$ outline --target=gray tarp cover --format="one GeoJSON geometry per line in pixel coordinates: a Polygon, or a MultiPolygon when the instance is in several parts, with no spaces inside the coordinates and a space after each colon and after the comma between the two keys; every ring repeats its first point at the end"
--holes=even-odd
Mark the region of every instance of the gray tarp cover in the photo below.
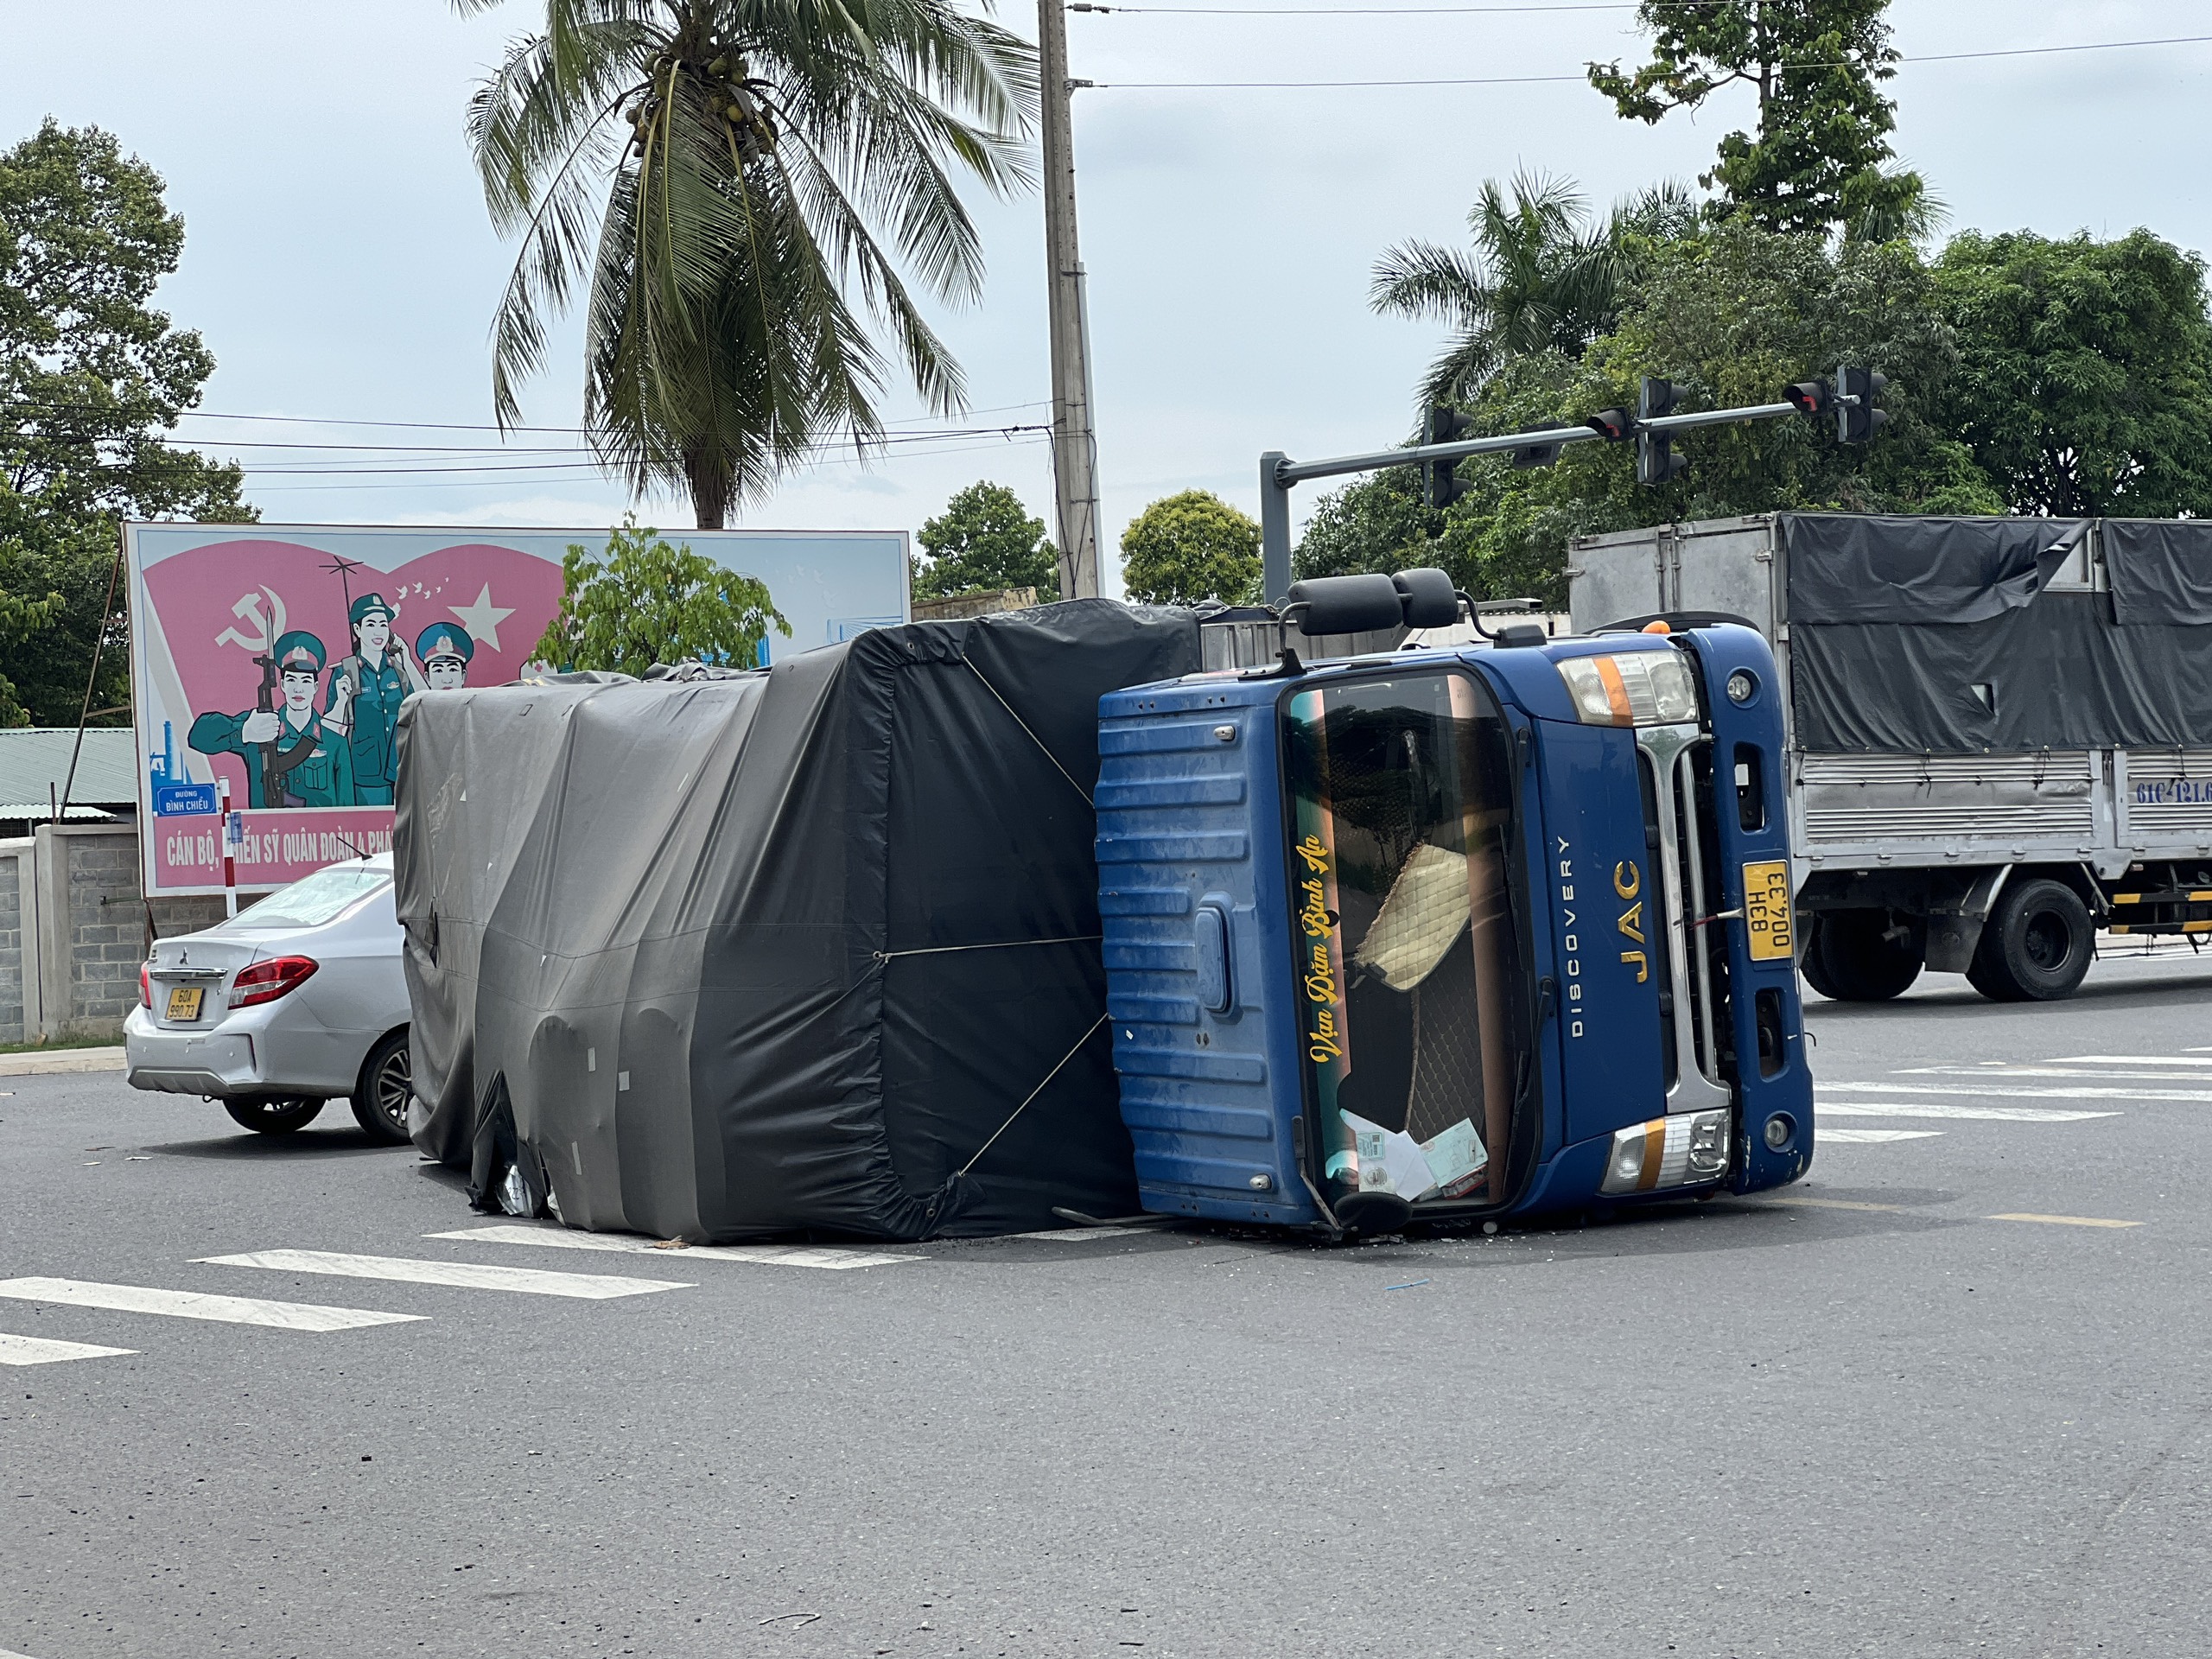
{"type": "Polygon", "coordinates": [[[2015,753],[2070,748],[2212,746],[2212,526],[2177,521],[2103,521],[2098,530],[2111,592],[2044,591],[2063,554],[2053,550],[2083,531],[2088,520],[1784,515],[1795,740],[1809,752],[1941,753],[2015,753]]]}
{"type": "Polygon", "coordinates": [[[512,1131],[515,1162],[569,1224],[709,1242],[794,1232],[892,1239],[1051,1227],[1053,1205],[1122,1215],[1137,1202],[1106,1033],[1094,854],[1097,698],[1107,690],[1195,671],[1198,629],[1191,614],[1088,600],[1004,615],[874,631],[745,677],[689,683],[518,687],[419,696],[402,709],[395,848],[424,1152],[465,1170],[484,1135],[512,1131]],[[954,1178],[1013,1119],[965,1179],[954,1178]]]}

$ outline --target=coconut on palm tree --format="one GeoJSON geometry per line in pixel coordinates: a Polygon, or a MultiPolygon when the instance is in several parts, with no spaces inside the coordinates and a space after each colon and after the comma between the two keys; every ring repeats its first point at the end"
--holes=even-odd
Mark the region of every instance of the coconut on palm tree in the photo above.
{"type": "Polygon", "coordinates": [[[1523,173],[1504,186],[1485,180],[1467,219],[1475,241],[1471,252],[1417,240],[1389,249],[1375,266],[1370,293],[1372,308],[1386,315],[1446,321],[1456,336],[1430,370],[1419,392],[1422,402],[1466,402],[1507,359],[1554,349],[1573,357],[1617,321],[1623,290],[1633,270],[1636,238],[1688,234],[1696,223],[1697,208],[1681,186],[1663,185],[1618,207],[1603,223],[1593,219],[1582,195],[1569,181],[1523,173]]]}
{"type": "MultiPolygon", "coordinates": [[[[521,242],[493,328],[494,409],[503,427],[518,421],[518,384],[543,363],[550,323],[587,282],[585,427],[601,460],[639,492],[679,487],[690,496],[700,527],[721,527],[734,506],[834,438],[865,448],[883,431],[878,405],[894,361],[933,411],[944,416],[965,406],[963,374],[909,290],[957,303],[980,293],[983,268],[977,234],[955,188],[956,173],[1000,194],[1033,181],[1027,147],[1038,103],[1035,49],[998,25],[940,0],[545,0],[544,29],[519,37],[469,105],[468,134],[494,225],[521,242]]],[[[453,0],[462,12],[486,11],[500,0],[453,0]]]]}

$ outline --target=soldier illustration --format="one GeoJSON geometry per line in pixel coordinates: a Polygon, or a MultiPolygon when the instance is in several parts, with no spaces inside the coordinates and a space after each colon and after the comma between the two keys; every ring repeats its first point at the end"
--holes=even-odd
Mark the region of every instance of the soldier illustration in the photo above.
{"type": "Polygon", "coordinates": [[[410,692],[427,689],[423,675],[392,629],[398,608],[373,592],[353,601],[348,611],[354,650],[332,671],[325,709],[325,723],[348,730],[354,791],[359,804],[391,805],[396,774],[395,733],[399,706],[410,692]]]}
{"type": "Polygon", "coordinates": [[[330,716],[318,715],[314,705],[327,655],[322,641],[314,633],[297,630],[281,635],[270,656],[261,658],[265,678],[259,708],[234,715],[210,711],[195,718],[187,739],[191,747],[204,754],[235,753],[245,761],[251,808],[351,806],[357,804],[350,747],[344,728],[345,701],[341,696],[330,716]]]}
{"type": "Polygon", "coordinates": [[[455,689],[466,686],[466,673],[474,651],[474,639],[459,623],[441,621],[426,627],[416,640],[415,652],[431,690],[455,689]]]}

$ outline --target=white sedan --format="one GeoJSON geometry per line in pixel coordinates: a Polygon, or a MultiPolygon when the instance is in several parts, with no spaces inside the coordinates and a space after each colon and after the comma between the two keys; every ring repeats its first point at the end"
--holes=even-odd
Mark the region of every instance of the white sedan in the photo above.
{"type": "Polygon", "coordinates": [[[158,940],[141,974],[141,1005],[125,1019],[126,1078],[133,1087],[219,1099],[238,1124],[264,1134],[290,1134],[310,1122],[332,1096],[346,1096],[363,1129],[385,1143],[405,1142],[411,1078],[408,1045],[410,1005],[402,968],[402,933],[396,917],[391,855],[326,867],[205,931],[158,940]]]}

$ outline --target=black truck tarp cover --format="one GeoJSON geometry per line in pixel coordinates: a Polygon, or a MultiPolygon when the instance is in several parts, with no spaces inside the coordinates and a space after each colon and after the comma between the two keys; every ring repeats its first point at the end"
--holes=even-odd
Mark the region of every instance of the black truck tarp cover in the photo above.
{"type": "Polygon", "coordinates": [[[883,628],[744,676],[672,682],[520,686],[421,696],[402,709],[395,849],[423,1152],[471,1175],[474,1197],[509,1163],[566,1224],[704,1243],[794,1234],[894,1240],[1047,1229],[1054,1205],[1117,1217],[1138,1203],[1105,1020],[1091,793],[1097,773],[1096,700],[1107,690],[1197,671],[1199,643],[1192,614],[1090,599],[969,620],[883,628]]]}
{"type": "Polygon", "coordinates": [[[2096,526],[2109,591],[2071,591],[2047,587],[2091,521],[1997,517],[1959,518],[1783,514],[1794,717],[1797,743],[1809,752],[1962,754],[2102,747],[2212,747],[2212,522],[2105,519],[2096,526]]]}

